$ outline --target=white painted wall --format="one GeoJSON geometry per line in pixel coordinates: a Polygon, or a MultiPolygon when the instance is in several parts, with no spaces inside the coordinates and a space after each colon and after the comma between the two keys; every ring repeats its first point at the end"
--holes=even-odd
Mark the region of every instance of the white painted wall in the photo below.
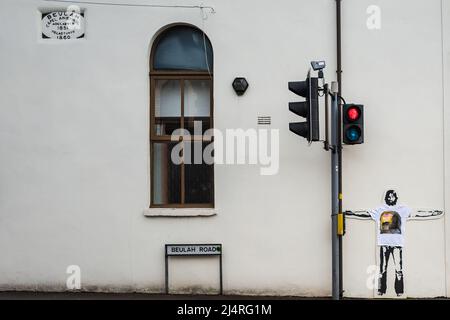
{"type": "MultiPolygon", "coordinates": [[[[359,1],[345,1],[343,12],[343,92],[355,101],[364,101],[366,118],[365,127],[366,138],[364,145],[347,147],[344,152],[344,208],[367,208],[374,207],[381,203],[383,188],[394,187],[399,191],[399,201],[415,208],[444,208],[443,139],[441,1],[359,1]],[[368,30],[362,19],[368,6],[376,3],[381,9],[381,30],[368,30]]],[[[405,269],[405,289],[408,296],[445,296],[445,254],[444,219],[432,221],[412,221],[407,223],[407,240],[404,259],[405,269]]],[[[373,221],[348,221],[348,231],[345,241],[345,282],[348,295],[367,296],[369,293],[363,281],[367,276],[365,267],[376,263],[379,248],[375,248],[375,227],[373,221]],[[359,279],[353,283],[353,274],[359,279]]]]}
{"type": "MultiPolygon", "coordinates": [[[[443,74],[444,90],[443,94],[444,126],[444,157],[445,161],[444,174],[445,181],[444,186],[445,193],[444,201],[447,209],[450,202],[450,195],[448,191],[450,188],[450,141],[449,136],[450,132],[448,123],[450,123],[450,89],[448,85],[450,78],[450,21],[448,17],[450,17],[450,5],[447,0],[442,2],[443,32],[443,52],[442,56],[443,60],[443,74]]],[[[447,214],[444,218],[445,225],[446,257],[446,292],[447,296],[450,296],[450,249],[449,242],[450,244],[450,220],[447,214]]]]}
{"type": "MultiPolygon", "coordinates": [[[[112,7],[85,5],[86,38],[78,41],[51,41],[40,39],[39,9],[62,7],[43,1],[21,0],[1,0],[0,5],[0,251],[0,289],[65,290],[67,265],[75,264],[81,267],[83,288],[87,290],[130,290],[162,292],[164,283],[164,243],[219,242],[224,245],[224,290],[228,293],[329,296],[331,283],[329,180],[329,157],[318,143],[308,147],[305,142],[288,131],[288,122],[295,119],[287,110],[287,103],[295,97],[287,91],[287,82],[304,78],[310,59],[326,59],[328,81],[335,77],[335,1],[307,1],[208,1],[203,4],[214,6],[216,13],[203,22],[198,9],[112,7]],[[280,128],[280,170],[277,176],[260,176],[258,166],[215,166],[215,201],[218,214],[211,217],[183,218],[148,218],[142,213],[149,205],[149,97],[148,62],[152,38],[163,26],[178,22],[190,23],[205,30],[214,48],[214,70],[215,128],[255,128],[257,115],[272,115],[272,128],[280,128]],[[230,85],[236,76],[245,76],[251,85],[244,96],[237,98],[230,85]]],[[[366,141],[364,145],[345,148],[344,182],[344,209],[369,208],[377,205],[386,186],[397,186],[402,201],[414,207],[444,208],[443,87],[442,76],[441,1],[348,0],[343,2],[343,92],[348,101],[363,102],[366,106],[366,141]],[[377,3],[382,9],[382,29],[375,32],[366,28],[366,7],[377,3]],[[427,115],[420,109],[427,105],[427,115]]],[[[412,222],[408,224],[406,274],[407,294],[411,296],[439,296],[448,294],[446,287],[444,219],[430,222],[412,222]]],[[[371,297],[373,293],[365,287],[367,266],[375,263],[375,230],[372,221],[348,221],[345,242],[345,287],[347,296],[371,297]]],[[[217,260],[207,258],[193,261],[176,259],[172,261],[172,291],[211,291],[217,287],[217,260]]]]}

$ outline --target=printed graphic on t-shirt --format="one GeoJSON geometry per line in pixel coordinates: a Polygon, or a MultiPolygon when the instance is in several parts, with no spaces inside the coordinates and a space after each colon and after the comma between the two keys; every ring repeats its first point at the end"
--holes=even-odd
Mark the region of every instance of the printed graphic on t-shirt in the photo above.
{"type": "Polygon", "coordinates": [[[401,234],[401,218],[399,214],[395,211],[384,211],[380,216],[380,234],[401,234]]]}

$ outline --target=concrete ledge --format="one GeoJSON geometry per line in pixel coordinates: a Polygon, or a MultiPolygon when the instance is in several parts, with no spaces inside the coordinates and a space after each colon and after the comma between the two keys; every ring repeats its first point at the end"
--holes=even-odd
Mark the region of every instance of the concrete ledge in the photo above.
{"type": "Polygon", "coordinates": [[[144,216],[149,217],[209,217],[217,215],[218,211],[214,208],[148,208],[143,211],[144,216]]]}

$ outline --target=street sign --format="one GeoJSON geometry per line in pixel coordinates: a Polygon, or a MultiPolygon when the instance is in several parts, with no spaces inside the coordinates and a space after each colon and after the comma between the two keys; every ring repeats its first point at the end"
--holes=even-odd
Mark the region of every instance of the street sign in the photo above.
{"type": "Polygon", "coordinates": [[[219,258],[219,281],[220,285],[219,294],[221,295],[223,294],[222,255],[222,244],[165,244],[165,290],[167,295],[169,292],[169,257],[175,257],[173,256],[184,257],[195,256],[199,257],[204,256],[215,256],[219,258]]]}
{"type": "Polygon", "coordinates": [[[177,256],[200,255],[221,255],[221,244],[211,244],[201,245],[197,244],[183,245],[174,244],[172,245],[166,245],[166,254],[169,256],[177,256]]]}

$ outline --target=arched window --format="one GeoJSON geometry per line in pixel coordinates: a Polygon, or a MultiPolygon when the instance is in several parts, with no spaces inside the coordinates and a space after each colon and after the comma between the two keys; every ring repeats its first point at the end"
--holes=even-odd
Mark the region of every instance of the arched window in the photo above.
{"type": "Polygon", "coordinates": [[[194,27],[182,25],[168,28],[159,35],[153,44],[150,61],[150,101],[151,115],[150,132],[151,154],[151,207],[214,207],[214,175],[213,164],[206,164],[202,156],[203,149],[212,142],[203,136],[204,131],[213,127],[213,53],[210,41],[202,31],[194,27]],[[181,155],[182,162],[172,159],[172,151],[176,154],[181,155]],[[181,142],[171,141],[172,134],[179,134],[181,142]]]}

